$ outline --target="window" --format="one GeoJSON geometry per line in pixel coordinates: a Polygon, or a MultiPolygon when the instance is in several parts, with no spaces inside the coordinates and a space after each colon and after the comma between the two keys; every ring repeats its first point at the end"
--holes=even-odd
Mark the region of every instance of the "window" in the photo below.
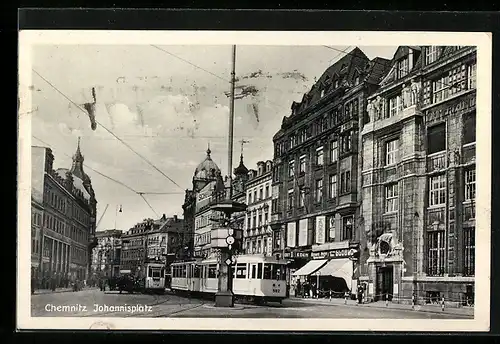
{"type": "Polygon", "coordinates": [[[278,199],[274,199],[273,198],[271,207],[272,209],[272,213],[274,213],[278,212],[278,199]]]}
{"type": "Polygon", "coordinates": [[[448,82],[448,75],[446,75],[433,82],[433,101],[434,103],[439,102],[447,98],[448,98],[449,94],[448,82]]]}
{"type": "Polygon", "coordinates": [[[342,153],[346,153],[351,151],[351,148],[352,132],[350,131],[341,136],[341,145],[342,153]]]}
{"type": "Polygon", "coordinates": [[[401,95],[397,95],[389,99],[389,108],[388,117],[392,117],[396,115],[400,112],[402,111],[402,106],[403,106],[402,102],[401,95]]]}
{"type": "Polygon", "coordinates": [[[409,59],[407,58],[405,58],[397,62],[397,72],[398,78],[402,78],[408,74],[409,72],[409,59]]]}
{"type": "Polygon", "coordinates": [[[258,201],[257,190],[256,188],[254,191],[253,201],[256,202],[258,201]]]}
{"type": "Polygon", "coordinates": [[[290,178],[294,176],[294,162],[293,160],[289,162],[288,171],[288,177],[290,178]]]}
{"type": "Polygon", "coordinates": [[[386,166],[396,164],[397,160],[397,155],[399,143],[399,139],[395,139],[395,140],[388,141],[386,144],[386,166]]]}
{"type": "Polygon", "coordinates": [[[337,196],[337,175],[330,175],[329,178],[329,194],[330,198],[336,198],[337,196]]]}
{"type": "Polygon", "coordinates": [[[430,46],[425,48],[425,64],[427,65],[437,60],[438,51],[438,47],[436,46],[430,46]]]}
{"type": "Polygon", "coordinates": [[[464,115],[463,122],[463,143],[465,144],[472,143],[476,141],[476,117],[475,113],[471,113],[471,114],[464,115]]]}
{"type": "Polygon", "coordinates": [[[330,161],[333,162],[337,161],[338,159],[338,141],[336,140],[330,142],[330,161]]]}
{"type": "Polygon", "coordinates": [[[267,279],[268,280],[272,279],[272,264],[266,264],[268,263],[264,264],[263,277],[263,279],[267,279]]]}
{"type": "Polygon", "coordinates": [[[327,241],[331,242],[335,241],[335,232],[336,228],[335,223],[335,216],[330,216],[328,222],[328,236],[329,240],[327,241]]]}
{"type": "Polygon", "coordinates": [[[476,191],[476,184],[475,186],[476,178],[476,173],[475,169],[471,169],[473,170],[469,170],[465,171],[465,200],[468,201],[473,200],[475,199],[476,191]]]}
{"type": "Polygon", "coordinates": [[[264,188],[260,187],[259,194],[259,200],[262,200],[264,198],[263,189],[264,188]]]}
{"type": "Polygon", "coordinates": [[[238,279],[245,279],[246,277],[246,273],[247,267],[246,263],[237,263],[236,266],[235,277],[238,279]]]}
{"type": "Polygon", "coordinates": [[[474,276],[475,272],[475,229],[473,226],[468,228],[464,228],[464,276],[474,276]]]}
{"type": "Polygon", "coordinates": [[[208,265],[208,278],[217,278],[216,273],[217,269],[217,265],[213,264],[209,264],[211,265],[208,265]]]}
{"type": "Polygon", "coordinates": [[[444,174],[432,177],[430,177],[429,182],[429,206],[445,205],[446,185],[446,179],[444,174]]]}
{"type": "Polygon", "coordinates": [[[305,204],[305,191],[306,190],[302,189],[300,190],[299,205],[301,207],[303,207],[305,204]]]}
{"type": "Polygon", "coordinates": [[[476,83],[477,67],[476,63],[473,64],[468,66],[468,72],[467,76],[468,82],[468,89],[475,89],[476,87],[476,83]]]}
{"type": "Polygon", "coordinates": [[[445,266],[445,242],[444,231],[435,231],[431,232],[428,232],[428,275],[431,276],[443,275],[445,266]]]}
{"type": "Polygon", "coordinates": [[[316,165],[319,166],[323,165],[323,147],[320,147],[316,149],[316,165]]]}
{"type": "Polygon", "coordinates": [[[353,238],[353,224],[354,224],[352,215],[347,217],[344,217],[342,220],[342,240],[352,240],[353,238]]]}
{"type": "Polygon", "coordinates": [[[315,192],[316,198],[315,196],[316,203],[318,203],[322,202],[323,196],[323,179],[318,179],[320,180],[316,180],[315,188],[315,192]]]}
{"type": "Polygon", "coordinates": [[[289,190],[288,193],[288,208],[290,211],[293,207],[294,198],[293,195],[293,190],[289,190]]]}
{"type": "Polygon", "coordinates": [[[388,186],[386,186],[386,212],[394,212],[398,210],[398,185],[396,184],[392,184],[388,186]]]}
{"type": "Polygon", "coordinates": [[[304,155],[305,156],[301,156],[299,160],[299,172],[300,174],[305,173],[306,169],[306,156],[304,155]]]}
{"type": "Polygon", "coordinates": [[[349,171],[343,171],[345,172],[341,172],[341,182],[340,189],[341,194],[349,193],[351,190],[351,179],[350,181],[351,176],[351,172],[349,171]]]}
{"type": "Polygon", "coordinates": [[[268,198],[272,195],[270,195],[270,190],[269,185],[266,185],[265,188],[265,197],[268,198]]]}
{"type": "Polygon", "coordinates": [[[446,129],[445,122],[437,125],[427,128],[427,154],[431,154],[443,151],[446,149],[446,129]]]}

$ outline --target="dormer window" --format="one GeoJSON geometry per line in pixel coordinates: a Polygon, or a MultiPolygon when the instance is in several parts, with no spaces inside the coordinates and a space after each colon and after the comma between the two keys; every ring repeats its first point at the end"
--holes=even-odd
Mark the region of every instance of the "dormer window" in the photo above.
{"type": "Polygon", "coordinates": [[[429,46],[425,48],[425,64],[427,65],[432,63],[437,60],[438,54],[438,47],[436,46],[429,46]]]}
{"type": "Polygon", "coordinates": [[[397,62],[397,78],[400,79],[407,75],[409,72],[409,62],[408,57],[405,57],[397,62]]]}

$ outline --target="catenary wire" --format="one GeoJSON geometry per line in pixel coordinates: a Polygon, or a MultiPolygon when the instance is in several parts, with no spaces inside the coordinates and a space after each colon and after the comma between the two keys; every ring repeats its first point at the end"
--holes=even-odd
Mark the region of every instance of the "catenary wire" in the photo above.
{"type": "MultiPolygon", "coordinates": [[[[115,134],[111,130],[104,126],[96,120],[94,121],[98,124],[109,133],[122,143],[133,152],[152,167],[166,178],[171,182],[178,187],[183,190],[183,188],[167,175],[142,155],[136,151],[128,144],[115,134]]],[[[73,101],[54,85],[34,69],[31,70],[35,73],[59,93],[69,101],[80,109],[83,113],[88,114],[85,110],[81,108],[81,106],[73,101]]]]}
{"type": "MultiPolygon", "coordinates": [[[[157,216],[157,213],[152,207],[146,200],[143,195],[153,194],[158,195],[180,194],[182,193],[166,192],[140,192],[135,190],[129,186],[124,183],[97,170],[91,167],[86,164],[83,164],[84,167],[89,169],[93,171],[95,173],[122,186],[135,194],[139,195],[146,203],[157,216]]],[[[36,136],[33,135],[33,139],[34,138],[49,147],[53,146],[41,139],[36,136]]],[[[69,154],[62,152],[62,154],[70,158],[72,157],[69,154]]]]}

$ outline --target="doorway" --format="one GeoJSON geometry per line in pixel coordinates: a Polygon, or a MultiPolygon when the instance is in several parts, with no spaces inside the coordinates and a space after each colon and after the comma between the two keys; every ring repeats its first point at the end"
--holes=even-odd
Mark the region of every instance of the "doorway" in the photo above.
{"type": "Polygon", "coordinates": [[[393,266],[385,266],[383,267],[377,267],[376,286],[376,294],[374,298],[376,302],[380,300],[386,301],[384,300],[392,301],[393,295],[393,266]]]}

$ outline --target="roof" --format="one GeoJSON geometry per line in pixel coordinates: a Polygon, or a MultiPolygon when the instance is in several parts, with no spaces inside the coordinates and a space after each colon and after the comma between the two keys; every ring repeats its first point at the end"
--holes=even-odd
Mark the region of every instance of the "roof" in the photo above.
{"type": "Polygon", "coordinates": [[[216,163],[212,160],[210,155],[211,151],[209,147],[206,151],[207,155],[203,161],[199,164],[195,170],[193,179],[211,179],[215,178],[215,177],[220,170],[216,163]]]}

